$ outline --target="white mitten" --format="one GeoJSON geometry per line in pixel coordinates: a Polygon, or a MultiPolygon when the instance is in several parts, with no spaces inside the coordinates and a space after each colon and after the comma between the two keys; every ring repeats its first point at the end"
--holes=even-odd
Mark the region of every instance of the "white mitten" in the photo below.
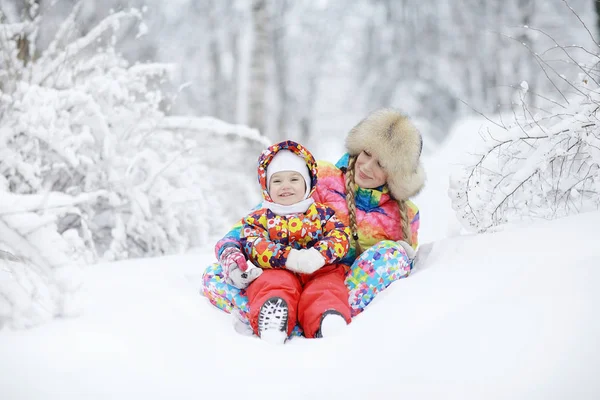
{"type": "Polygon", "coordinates": [[[231,268],[227,277],[226,278],[226,282],[231,285],[239,289],[246,289],[249,285],[252,282],[256,279],[262,274],[263,270],[252,263],[248,262],[247,264],[248,266],[246,271],[244,273],[235,263],[231,268]]]}
{"type": "Polygon", "coordinates": [[[397,242],[405,251],[410,261],[414,260],[415,256],[416,256],[416,252],[411,245],[410,246],[407,242],[400,240],[401,241],[397,241],[397,242]]]}
{"type": "Polygon", "coordinates": [[[293,249],[289,252],[286,263],[286,268],[291,271],[302,274],[311,274],[313,273],[325,265],[325,258],[314,247],[309,249],[303,249],[299,250],[293,249]]]}

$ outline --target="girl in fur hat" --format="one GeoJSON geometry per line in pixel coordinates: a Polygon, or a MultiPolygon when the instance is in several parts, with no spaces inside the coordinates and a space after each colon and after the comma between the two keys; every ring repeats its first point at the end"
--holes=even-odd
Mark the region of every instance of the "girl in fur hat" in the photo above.
{"type": "MultiPolygon", "coordinates": [[[[318,162],[318,182],[312,197],[317,201],[334,209],[337,217],[351,228],[351,249],[341,261],[349,267],[344,281],[350,293],[348,299],[353,317],[362,312],[378,293],[395,281],[408,276],[411,270],[418,245],[419,210],[409,199],[421,190],[425,182],[425,174],[419,160],[422,148],[422,138],[418,131],[407,117],[393,109],[379,109],[370,114],[350,131],[346,141],[347,153],[335,165],[325,162],[318,162]]],[[[204,273],[201,291],[214,305],[228,312],[235,311],[240,318],[247,319],[248,301],[244,288],[256,277],[251,274],[239,274],[240,269],[247,268],[240,241],[242,224],[238,224],[216,244],[215,253],[219,262],[208,267],[204,273]]]]}

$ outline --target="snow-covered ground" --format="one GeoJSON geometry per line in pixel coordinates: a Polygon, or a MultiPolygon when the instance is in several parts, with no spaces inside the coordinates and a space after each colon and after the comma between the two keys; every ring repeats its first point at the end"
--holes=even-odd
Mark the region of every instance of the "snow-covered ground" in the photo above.
{"type": "Polygon", "coordinates": [[[469,154],[476,154],[480,145],[480,137],[479,133],[482,129],[495,132],[498,128],[483,118],[469,118],[458,121],[452,128],[451,132],[433,155],[423,157],[423,162],[427,175],[427,181],[423,190],[414,200],[420,209],[421,224],[419,232],[420,242],[433,242],[442,238],[453,237],[464,231],[456,217],[451,205],[451,200],[448,195],[449,181],[450,176],[458,172],[463,168],[465,156],[469,154]]]}
{"type": "Polygon", "coordinates": [[[499,233],[459,236],[446,196],[448,163],[455,162],[440,155],[452,153],[449,142],[436,159],[425,160],[430,178],[428,189],[418,198],[423,217],[422,245],[417,266],[411,277],[396,283],[376,298],[367,311],[356,318],[342,336],[318,340],[293,339],[283,346],[274,346],[234,332],[231,317],[210,305],[198,292],[202,268],[214,260],[210,248],[185,255],[122,262],[92,266],[85,273],[84,312],[77,318],[57,320],[27,331],[0,331],[0,399],[61,399],[245,399],[479,399],[600,399],[600,312],[596,309],[600,304],[600,211],[523,226],[512,226],[499,233]]]}

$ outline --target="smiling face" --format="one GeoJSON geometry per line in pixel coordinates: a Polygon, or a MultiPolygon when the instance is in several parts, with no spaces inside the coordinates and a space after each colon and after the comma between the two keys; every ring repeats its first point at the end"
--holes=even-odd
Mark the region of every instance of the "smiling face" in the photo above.
{"type": "Polygon", "coordinates": [[[386,183],[387,179],[387,174],[376,158],[366,151],[362,151],[358,156],[355,164],[354,175],[355,183],[362,188],[367,189],[371,189],[376,188],[386,183]]]}
{"type": "Polygon", "coordinates": [[[300,173],[293,171],[283,171],[272,174],[269,184],[269,194],[274,203],[282,205],[291,205],[299,202],[304,199],[306,192],[306,184],[304,179],[300,173]]]}

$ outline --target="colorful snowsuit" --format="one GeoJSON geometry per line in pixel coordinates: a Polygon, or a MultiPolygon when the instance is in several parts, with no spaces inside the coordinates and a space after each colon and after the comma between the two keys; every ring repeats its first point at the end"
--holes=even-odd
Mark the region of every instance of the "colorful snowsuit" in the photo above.
{"type": "MultiPolygon", "coordinates": [[[[386,185],[373,189],[365,189],[355,185],[356,214],[359,238],[359,242],[362,248],[366,249],[382,240],[402,240],[409,242],[402,234],[400,213],[397,201],[392,198],[386,185]]],[[[336,165],[326,162],[320,162],[318,171],[319,175],[319,180],[315,191],[312,195],[316,202],[322,203],[334,209],[338,218],[345,224],[349,224],[348,210],[346,202],[346,195],[345,173],[348,163],[349,157],[347,153],[340,159],[336,165]]],[[[420,221],[418,209],[414,203],[407,201],[408,215],[411,227],[411,242],[414,249],[418,248],[418,232],[420,221]]],[[[356,257],[353,247],[345,260],[349,266],[353,263],[356,257]]]]}
{"type": "Polygon", "coordinates": [[[334,215],[333,210],[318,204],[312,204],[306,213],[288,216],[277,216],[267,209],[262,209],[245,219],[242,242],[246,253],[251,261],[265,270],[261,276],[249,285],[246,291],[248,297],[250,310],[249,320],[253,330],[257,332],[258,315],[263,304],[271,297],[280,297],[285,300],[288,306],[288,336],[298,321],[301,325],[307,337],[313,337],[319,328],[322,315],[329,310],[335,310],[341,313],[349,324],[351,315],[348,303],[348,290],[344,283],[345,267],[341,264],[334,265],[349,249],[349,230],[334,215]],[[293,273],[284,269],[287,256],[291,248],[299,249],[313,246],[323,255],[327,264],[319,270],[309,275],[293,273]],[[270,237],[280,237],[273,242],[270,237]]]}
{"type": "MultiPolygon", "coordinates": [[[[254,332],[258,332],[258,318],[261,307],[270,298],[279,297],[286,301],[288,308],[288,336],[299,321],[307,337],[314,337],[320,326],[321,319],[325,312],[332,310],[339,312],[350,324],[350,308],[348,304],[348,290],[344,284],[345,266],[337,263],[345,256],[349,248],[349,228],[336,218],[334,210],[319,203],[313,203],[302,213],[296,213],[289,215],[278,215],[268,208],[261,208],[244,218],[241,240],[244,252],[253,263],[265,270],[262,275],[249,285],[246,291],[249,300],[250,312],[249,319],[254,332]],[[315,248],[323,257],[327,264],[313,274],[296,274],[284,269],[291,249],[315,248]]],[[[317,167],[314,158],[304,147],[294,142],[289,141],[279,146],[272,146],[262,154],[259,160],[258,174],[265,201],[272,202],[267,189],[266,169],[274,156],[279,150],[288,150],[305,159],[311,177],[312,189],[317,184],[317,167]]]]}
{"type": "MultiPolygon", "coordinates": [[[[341,261],[350,267],[346,274],[345,283],[349,291],[349,303],[353,317],[365,309],[375,296],[393,282],[409,275],[412,266],[404,249],[394,241],[403,239],[400,223],[400,216],[398,204],[389,194],[387,187],[371,189],[356,188],[355,199],[356,200],[359,241],[364,251],[357,259],[354,246],[341,261]]],[[[346,224],[348,223],[348,211],[345,199],[345,174],[348,163],[347,153],[334,165],[327,162],[319,162],[318,175],[318,183],[311,197],[335,210],[336,217],[346,224]]],[[[215,263],[207,267],[203,276],[202,293],[217,307],[227,312],[237,310],[242,318],[246,318],[249,307],[246,292],[227,284],[220,265],[215,263]]],[[[241,221],[215,245],[215,253],[218,258],[223,250],[229,246],[241,247],[240,241],[242,225],[241,221]]],[[[418,245],[419,211],[414,203],[407,201],[412,237],[412,244],[415,249],[418,245]]]]}

